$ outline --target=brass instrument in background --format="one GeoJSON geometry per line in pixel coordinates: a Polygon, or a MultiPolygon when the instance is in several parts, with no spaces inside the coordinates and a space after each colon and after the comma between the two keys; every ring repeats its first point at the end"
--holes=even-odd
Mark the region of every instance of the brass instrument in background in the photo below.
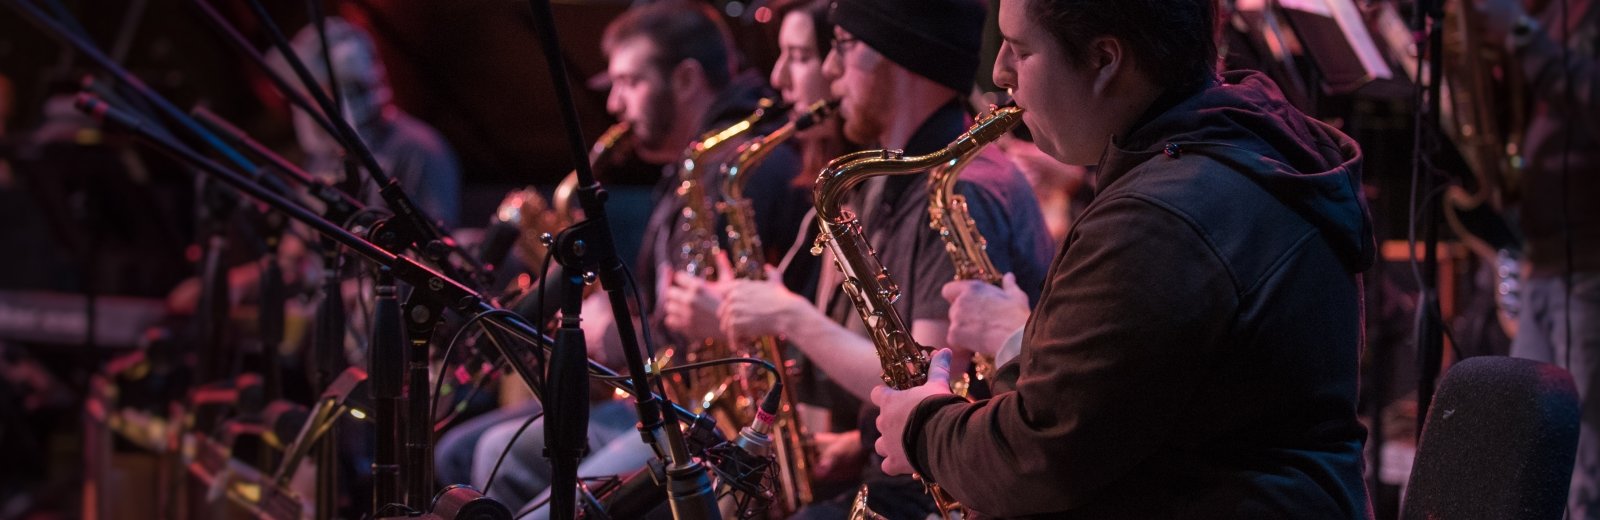
{"type": "MultiPolygon", "coordinates": [[[[546,199],[532,186],[508,193],[496,210],[494,218],[501,222],[517,226],[521,232],[516,243],[518,253],[531,270],[542,265],[546,249],[539,239],[545,232],[554,235],[580,218],[580,209],[574,207],[578,179],[574,169],[557,185],[550,200],[546,199]]],[[[624,121],[611,126],[596,140],[589,153],[590,165],[602,163],[618,150],[618,145],[631,135],[631,126],[624,121]]]]}
{"type": "MultiPolygon", "coordinates": [[[[720,274],[716,270],[716,256],[722,253],[715,222],[716,214],[711,191],[706,184],[708,169],[723,162],[727,157],[723,152],[737,148],[733,145],[754,130],[756,125],[772,116],[786,111],[765,98],[749,116],[723,129],[705,134],[689,146],[681,163],[677,196],[681,203],[679,244],[674,266],[677,270],[712,281],[717,280],[720,274]]],[[[666,381],[668,392],[674,401],[686,403],[696,411],[708,411],[717,416],[718,423],[733,429],[723,432],[731,436],[737,435],[737,425],[748,423],[753,405],[762,396],[747,393],[736,387],[742,384],[737,367],[717,366],[674,375],[666,381]]],[[[728,342],[719,338],[689,338],[692,344],[662,350],[663,366],[736,357],[728,342]],[[675,356],[678,360],[667,364],[675,356]]]]}
{"type": "MultiPolygon", "coordinates": [[[[765,264],[751,200],[743,193],[752,171],[759,165],[780,145],[796,134],[831,116],[838,105],[838,101],[822,101],[813,105],[804,113],[777,130],[740,146],[738,158],[724,170],[723,188],[724,200],[719,206],[727,220],[726,229],[733,275],[738,279],[766,280],[765,264]]],[[[784,514],[792,513],[814,499],[809,471],[815,457],[799,417],[794,391],[797,387],[790,384],[787,365],[778,338],[767,336],[753,340],[753,352],[743,354],[767,359],[779,367],[778,376],[784,387],[782,408],[779,413],[774,433],[776,477],[784,514]]],[[[759,383],[763,379],[753,366],[746,371],[746,396],[763,396],[771,386],[759,383]]]]}
{"type": "MultiPolygon", "coordinates": [[[[1450,185],[1445,195],[1444,217],[1453,232],[1494,272],[1497,317],[1503,331],[1512,338],[1516,333],[1521,244],[1515,228],[1501,215],[1519,199],[1523,164],[1520,148],[1526,121],[1526,94],[1515,57],[1500,42],[1483,39],[1483,20],[1468,0],[1447,0],[1444,5],[1441,83],[1438,87],[1440,100],[1439,129],[1456,148],[1470,174],[1460,176],[1472,182],[1450,185]]],[[[1387,46],[1409,78],[1419,83],[1418,50],[1415,38],[1396,6],[1388,2],[1375,3],[1375,32],[1380,42],[1387,46]]]]}
{"type": "Polygon", "coordinates": [[[1445,220],[1460,239],[1481,258],[1493,275],[1497,320],[1508,337],[1516,337],[1520,306],[1520,260],[1523,247],[1511,224],[1504,219],[1505,211],[1519,199],[1523,161],[1520,148],[1527,117],[1524,111],[1526,99],[1517,58],[1499,41],[1485,41],[1482,16],[1471,4],[1471,0],[1453,0],[1446,3],[1444,65],[1442,70],[1445,82],[1440,127],[1456,147],[1471,172],[1472,185],[1451,185],[1446,194],[1445,220]]]}
{"type": "Polygon", "coordinates": [[[847,519],[850,520],[889,520],[888,519],[872,510],[868,505],[869,489],[864,485],[859,488],[857,493],[852,500],[847,519]]]}
{"type": "MultiPolygon", "coordinates": [[[[830,162],[817,179],[814,190],[820,233],[811,251],[818,256],[826,246],[833,254],[835,265],[843,274],[842,288],[849,297],[868,330],[883,369],[882,379],[889,387],[902,390],[926,383],[930,350],[914,341],[908,325],[892,304],[901,296],[899,289],[866,240],[861,222],[853,213],[842,206],[850,190],[867,179],[875,176],[915,174],[936,166],[957,161],[999,138],[1013,125],[1020,112],[1006,112],[1004,117],[985,117],[943,149],[926,155],[905,158],[901,150],[869,150],[845,155],[830,162]]],[[[935,483],[928,483],[928,491],[945,518],[960,518],[963,508],[935,483]]]]}
{"type": "MultiPolygon", "coordinates": [[[[954,190],[960,173],[979,153],[983,147],[979,146],[964,154],[932,169],[928,177],[930,227],[939,233],[954,267],[956,280],[980,280],[996,286],[1001,285],[1002,275],[992,262],[986,251],[986,242],[969,212],[965,197],[954,190]]],[[[1022,110],[1014,106],[994,107],[980,120],[996,126],[996,132],[1007,132],[1021,122],[1022,110]]],[[[979,379],[991,379],[996,368],[991,357],[974,353],[973,360],[979,379]]]]}

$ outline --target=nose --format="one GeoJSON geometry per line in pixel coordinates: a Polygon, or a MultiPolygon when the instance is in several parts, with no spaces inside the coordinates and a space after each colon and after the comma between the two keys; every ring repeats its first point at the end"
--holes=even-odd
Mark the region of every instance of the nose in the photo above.
{"type": "Polygon", "coordinates": [[[770,78],[770,81],[773,87],[781,91],[787,88],[789,83],[789,76],[787,68],[787,58],[781,54],[774,65],[770,78]]]}
{"type": "Polygon", "coordinates": [[[624,111],[624,107],[619,89],[614,86],[609,90],[606,102],[606,110],[615,117],[620,117],[624,111]]]}
{"type": "Polygon", "coordinates": [[[829,52],[824,60],[822,67],[822,71],[824,76],[831,81],[836,80],[843,75],[842,56],[840,56],[840,50],[836,44],[829,52]]]}
{"type": "Polygon", "coordinates": [[[1013,57],[1012,52],[1008,43],[1003,42],[998,53],[991,73],[994,84],[1003,89],[1011,89],[1015,88],[1015,71],[1013,67],[1013,57]]]}

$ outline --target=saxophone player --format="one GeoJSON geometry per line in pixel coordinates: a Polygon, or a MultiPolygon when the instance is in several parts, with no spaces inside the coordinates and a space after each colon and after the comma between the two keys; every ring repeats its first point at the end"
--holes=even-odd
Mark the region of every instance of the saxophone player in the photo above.
{"type": "MultiPolygon", "coordinates": [[[[743,69],[721,15],[704,3],[690,0],[669,0],[632,7],[608,25],[602,38],[611,86],[606,109],[620,121],[630,123],[635,141],[633,149],[644,161],[665,165],[653,194],[653,206],[637,260],[631,264],[646,306],[654,305],[667,279],[657,274],[672,263],[682,203],[676,195],[678,159],[691,142],[706,131],[721,129],[751,113],[769,91],[759,77],[743,69]]],[[[516,433],[533,410],[525,410],[488,428],[473,442],[463,442],[471,451],[471,483],[482,487],[513,437],[517,438],[499,470],[489,496],[518,508],[547,494],[550,467],[543,455],[542,425],[533,423],[518,437],[516,433]]],[[[608,399],[592,406],[589,431],[590,455],[579,465],[580,476],[626,475],[643,466],[653,455],[634,429],[637,418],[630,403],[608,399]]],[[[748,192],[755,201],[762,233],[776,244],[787,245],[793,238],[807,202],[805,191],[792,185],[797,159],[792,150],[779,150],[753,176],[748,192]],[[792,208],[802,208],[790,217],[783,211],[792,208]]],[[[604,293],[585,299],[582,324],[591,356],[604,363],[617,364],[622,358],[617,330],[604,293]]],[[[651,308],[638,310],[648,326],[659,326],[659,312],[651,308]]],[[[527,518],[540,518],[549,511],[540,507],[527,518]]],[[[666,330],[657,330],[652,336],[662,338],[666,330]]]]}
{"type": "MultiPolygon", "coordinates": [[[[985,9],[976,0],[839,0],[833,6],[833,43],[821,67],[839,104],[845,139],[869,148],[903,148],[907,154],[923,154],[942,148],[972,124],[960,101],[973,88],[985,9]]],[[[824,268],[815,302],[773,283],[738,281],[729,285],[718,311],[721,327],[732,338],[774,335],[786,338],[827,377],[863,400],[882,375],[875,349],[843,290],[836,270],[824,268]]],[[[852,207],[864,217],[870,242],[906,293],[895,305],[910,321],[911,333],[920,340],[942,346],[946,331],[947,304],[939,295],[940,288],[955,272],[938,234],[928,226],[926,173],[870,181],[852,207]]],[[[1022,174],[997,150],[987,150],[966,169],[956,190],[965,195],[995,263],[1003,270],[1015,272],[1023,287],[1040,288],[1050,243],[1034,196],[1022,174]]],[[[870,473],[872,510],[894,517],[921,518],[934,510],[919,484],[907,477],[887,478],[870,473]]],[[[821,503],[799,514],[803,518],[842,517],[848,502],[821,503]]],[[[870,445],[875,433],[863,430],[862,441],[870,445]]]]}
{"type": "MultiPolygon", "coordinates": [[[[946,352],[935,356],[927,384],[900,392],[881,386],[872,391],[884,437],[875,445],[889,474],[917,473],[982,515],[997,517],[1108,518],[1364,518],[1370,516],[1361,456],[1365,432],[1356,415],[1358,355],[1362,346],[1360,273],[1373,264],[1375,247],[1359,183],[1360,152],[1352,139],[1293,108],[1270,81],[1258,73],[1217,73],[1216,8],[1212,0],[1001,0],[999,20],[1003,43],[993,71],[996,84],[1010,89],[1041,150],[1065,164],[1097,166],[1099,192],[1054,258],[1051,274],[1012,357],[1002,350],[996,396],[976,403],[949,396],[946,352]]],[[[964,306],[963,292],[990,289],[968,284],[951,288],[955,320],[980,310],[964,306]]]]}

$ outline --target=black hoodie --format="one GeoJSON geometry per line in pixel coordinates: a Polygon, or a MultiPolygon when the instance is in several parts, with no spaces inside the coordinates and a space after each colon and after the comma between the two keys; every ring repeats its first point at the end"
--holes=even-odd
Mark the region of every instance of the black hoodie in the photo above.
{"type": "Polygon", "coordinates": [[[1358,356],[1362,346],[1360,273],[1372,264],[1375,249],[1360,188],[1358,147],[1347,136],[1294,110],[1262,75],[1230,72],[1221,82],[1174,104],[1110,147],[1100,165],[1100,194],[1077,223],[1054,260],[1043,295],[1025,331],[1021,355],[1003,368],[1000,395],[974,404],[941,397],[922,402],[913,414],[904,437],[915,468],[970,508],[993,517],[1047,516],[1053,518],[1362,518],[1370,516],[1362,475],[1361,450],[1366,431],[1356,417],[1358,356]]]}

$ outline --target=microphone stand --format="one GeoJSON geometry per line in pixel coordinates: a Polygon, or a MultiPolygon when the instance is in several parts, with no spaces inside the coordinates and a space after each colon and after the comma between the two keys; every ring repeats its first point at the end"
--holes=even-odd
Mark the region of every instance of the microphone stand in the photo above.
{"type": "Polygon", "coordinates": [[[282,398],[282,384],[279,356],[285,334],[285,317],[286,293],[284,276],[279,263],[281,245],[286,223],[280,214],[273,212],[263,214],[266,250],[262,260],[260,282],[259,322],[262,356],[265,360],[263,371],[265,401],[269,402],[282,398]]]}
{"type": "MultiPolygon", "coordinates": [[[[311,380],[315,388],[326,388],[344,368],[346,361],[343,348],[345,339],[345,313],[341,279],[338,275],[343,267],[338,241],[323,236],[321,251],[324,268],[322,298],[316,314],[313,340],[307,356],[310,363],[311,380]]],[[[316,442],[314,450],[317,470],[315,500],[316,520],[331,520],[336,514],[338,498],[337,440],[339,428],[335,425],[329,425],[330,431],[316,442]]]]}
{"type": "MultiPolygon", "coordinates": [[[[562,231],[556,238],[553,253],[560,264],[567,291],[563,296],[563,330],[577,330],[581,305],[581,273],[595,272],[609,299],[634,389],[651,389],[625,292],[628,276],[616,250],[604,206],[607,194],[595,179],[587,155],[565,63],[561,56],[552,9],[549,0],[529,0],[532,17],[558,98],[568,142],[579,183],[578,197],[586,219],[562,231]]],[[[551,511],[553,520],[568,520],[575,517],[577,485],[576,460],[586,435],[586,414],[575,414],[571,411],[588,406],[582,378],[575,377],[582,354],[565,352],[577,348],[576,338],[567,345],[559,345],[550,361],[547,409],[556,408],[557,414],[546,414],[547,450],[552,464],[551,511]],[[560,412],[572,414],[562,418],[560,412]]],[[[708,496],[710,491],[709,478],[697,459],[690,458],[682,433],[676,425],[664,426],[661,403],[672,404],[647,392],[636,393],[640,435],[658,456],[670,455],[668,472],[669,492],[674,498],[708,496]]],[[[714,495],[694,507],[684,498],[684,514],[694,509],[717,518],[714,495]]],[[[674,501],[673,512],[679,514],[679,500],[674,501]]]]}
{"type": "Polygon", "coordinates": [[[1425,111],[1415,127],[1413,169],[1414,178],[1420,175],[1420,187],[1412,196],[1421,196],[1424,206],[1414,213],[1412,219],[1421,214],[1424,239],[1424,255],[1420,265],[1419,296],[1416,310],[1422,315],[1416,324],[1415,342],[1419,371],[1417,403],[1416,434],[1419,440],[1441,368],[1443,352],[1443,334],[1438,288],[1438,221],[1442,211],[1442,198],[1431,196],[1439,179],[1428,156],[1434,153],[1436,132],[1441,123],[1442,95],[1442,77],[1444,42],[1442,25],[1444,21],[1443,2],[1439,0],[1417,0],[1413,17],[1413,29],[1424,37],[1419,55],[1428,59],[1428,81],[1418,88],[1418,96],[1428,101],[1425,108],[1419,103],[1416,109],[1425,111]]]}
{"type": "MultiPolygon", "coordinates": [[[[204,252],[200,274],[201,289],[196,314],[201,346],[195,369],[195,381],[202,384],[224,378],[233,364],[222,349],[227,337],[227,327],[230,316],[230,301],[229,270],[223,262],[228,246],[227,233],[230,221],[239,205],[239,200],[216,182],[208,179],[201,179],[197,184],[197,197],[199,201],[199,226],[203,231],[204,252]]],[[[194,427],[199,431],[207,431],[219,419],[217,410],[213,408],[197,409],[194,427]]]]}
{"type": "MultiPolygon", "coordinates": [[[[499,310],[491,301],[458,282],[409,258],[392,253],[373,243],[356,235],[275,193],[253,182],[246,176],[222,166],[182,144],[162,136],[126,111],[109,106],[97,98],[86,94],[79,97],[79,108],[112,125],[122,127],[157,149],[232,187],[302,223],[377,265],[386,268],[395,279],[413,287],[413,297],[425,297],[432,303],[472,316],[499,310]]],[[[687,433],[677,427],[663,428],[681,439],[685,435],[700,445],[709,446],[724,442],[714,420],[668,402],[652,392],[650,386],[636,384],[640,377],[623,378],[607,368],[592,361],[587,361],[589,373],[615,387],[635,395],[640,402],[663,403],[676,419],[688,424],[687,433]]],[[[535,328],[513,313],[497,313],[484,321],[527,342],[548,350],[553,348],[555,341],[538,333],[535,328]]],[[[537,379],[526,350],[513,350],[500,343],[491,342],[519,376],[529,384],[537,379]]]]}
{"type": "Polygon", "coordinates": [[[305,96],[295,89],[281,76],[273,72],[260,52],[206,0],[191,0],[210,24],[235,50],[244,55],[257,65],[289,103],[302,110],[322,129],[337,140],[339,135],[326,116],[312,106],[305,96]]]}
{"type": "MultiPolygon", "coordinates": [[[[473,276],[466,276],[446,260],[451,253],[460,251],[454,240],[444,233],[437,223],[427,218],[415,205],[396,179],[388,176],[378,162],[370,148],[349,123],[342,118],[328,117],[337,138],[348,153],[358,160],[379,187],[379,193],[396,217],[382,225],[399,244],[412,244],[417,252],[454,279],[468,283],[470,287],[478,287],[484,284],[485,270],[469,255],[461,252],[460,257],[472,270],[473,276]]],[[[248,3],[265,29],[272,42],[325,115],[340,113],[334,102],[320,87],[305,64],[291,46],[288,40],[259,0],[249,0],[248,3]]],[[[330,83],[335,83],[334,78],[329,78],[330,83]]]]}
{"type": "MultiPolygon", "coordinates": [[[[163,152],[301,222],[374,263],[389,269],[392,276],[414,288],[413,297],[424,297],[432,304],[473,316],[498,310],[494,303],[458,281],[403,256],[398,255],[353,234],[290,199],[276,177],[262,176],[259,169],[207,132],[100,52],[93,44],[77,36],[24,0],[3,0],[47,33],[75,48],[130,85],[167,115],[228,157],[248,175],[224,167],[128,112],[110,106],[92,95],[80,94],[79,108],[105,122],[126,129],[163,152]]],[[[661,454],[659,439],[670,444],[674,465],[684,467],[698,464],[688,460],[685,435],[704,446],[724,442],[712,419],[683,409],[652,392],[638,348],[631,348],[626,351],[632,373],[627,379],[592,361],[587,361],[589,373],[637,397],[645,440],[661,454]],[[690,425],[687,431],[662,426],[663,408],[690,425]]],[[[601,271],[613,304],[623,316],[618,328],[626,332],[625,344],[636,347],[625,299],[620,293],[622,278],[626,276],[609,240],[594,243],[594,249],[585,240],[566,240],[564,250],[582,258],[610,258],[609,268],[601,271]],[[587,255],[600,250],[608,254],[587,255]]],[[[554,343],[521,318],[497,314],[485,321],[528,342],[550,350],[554,343]]],[[[520,352],[492,342],[526,384],[537,380],[531,364],[520,352]]],[[[588,180],[580,198],[591,215],[603,215],[603,191],[592,181],[592,174],[585,174],[588,180]]],[[[564,95],[569,135],[577,136],[576,113],[567,90],[564,95]]],[[[539,22],[549,29],[543,35],[553,41],[553,20],[546,2],[539,22]]],[[[589,221],[592,228],[599,221],[602,237],[606,228],[603,218],[589,221]]],[[[582,157],[582,146],[574,139],[575,157],[582,157]]],[[[547,47],[547,58],[556,58],[553,44],[547,47]]],[[[580,161],[580,172],[588,172],[586,162],[580,161]]],[[[688,482],[688,488],[709,488],[688,482]]],[[[571,228],[562,235],[577,237],[571,228]]]]}
{"type": "MultiPolygon", "coordinates": [[[[427,218],[404,191],[397,179],[387,176],[368,145],[341,114],[338,103],[319,87],[317,82],[259,0],[249,0],[249,5],[266,30],[271,40],[330,122],[346,152],[358,160],[379,187],[379,192],[395,216],[376,224],[370,235],[387,249],[393,250],[410,243],[421,255],[454,279],[466,282],[475,289],[488,283],[490,274],[471,256],[464,253],[436,222],[427,218]],[[447,260],[453,251],[471,268],[470,274],[463,274],[447,260]]],[[[405,327],[411,339],[410,350],[404,354],[408,362],[402,369],[408,404],[405,408],[411,419],[397,439],[403,447],[405,466],[402,500],[414,510],[420,510],[432,493],[431,449],[432,437],[428,380],[428,344],[441,317],[442,306],[412,293],[403,307],[405,327]]],[[[328,68],[328,83],[337,91],[337,81],[330,61],[325,63],[328,68]]],[[[322,34],[320,10],[311,5],[314,20],[322,34]]],[[[329,55],[324,47],[324,60],[329,55]]],[[[380,377],[375,369],[373,376],[380,377]]]]}
{"type": "Polygon", "coordinates": [[[349,224],[348,220],[357,214],[367,212],[368,208],[349,194],[335,187],[331,183],[315,177],[247,135],[243,131],[205,107],[197,107],[190,111],[196,121],[233,145],[239,146],[252,155],[264,161],[285,178],[305,188],[306,192],[324,205],[322,215],[329,220],[349,224]]]}
{"type": "Polygon", "coordinates": [[[390,267],[381,265],[377,268],[376,297],[371,325],[372,337],[368,352],[370,386],[375,408],[374,418],[377,434],[376,449],[373,461],[373,515],[378,516],[390,504],[410,504],[404,500],[399,450],[404,444],[401,418],[405,371],[401,365],[406,347],[400,322],[401,312],[396,293],[395,278],[390,267]]]}

